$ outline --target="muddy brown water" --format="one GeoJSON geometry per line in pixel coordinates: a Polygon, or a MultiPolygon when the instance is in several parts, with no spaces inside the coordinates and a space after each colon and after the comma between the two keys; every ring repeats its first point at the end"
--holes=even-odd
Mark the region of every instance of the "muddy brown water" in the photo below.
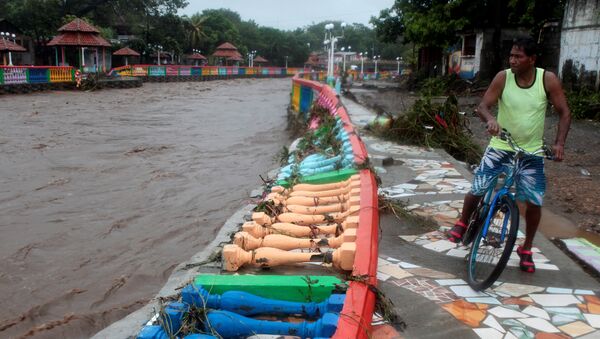
{"type": "Polygon", "coordinates": [[[289,79],[263,79],[184,83],[146,83],[142,88],[91,92],[52,92],[0,97],[0,299],[0,337],[71,338],[89,337],[107,325],[140,307],[159,290],[177,264],[188,259],[211,241],[224,221],[247,200],[248,193],[261,184],[259,176],[275,166],[274,156],[289,140],[284,128],[291,84],[289,79]]]}

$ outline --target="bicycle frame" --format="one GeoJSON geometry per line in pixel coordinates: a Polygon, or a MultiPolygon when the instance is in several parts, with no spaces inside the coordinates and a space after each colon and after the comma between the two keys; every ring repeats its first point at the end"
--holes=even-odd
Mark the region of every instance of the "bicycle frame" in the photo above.
{"type": "MultiPolygon", "coordinates": [[[[507,178],[503,187],[499,189],[493,197],[491,204],[489,202],[495,190],[495,185],[491,186],[486,194],[484,199],[485,209],[486,218],[483,227],[483,238],[486,237],[494,210],[493,208],[502,196],[508,196],[511,200],[515,201],[514,194],[510,193],[510,188],[514,181],[514,176],[510,174],[507,178]]],[[[505,238],[508,220],[506,217],[503,221],[502,230],[500,238],[500,242],[503,242],[505,238]]]]}

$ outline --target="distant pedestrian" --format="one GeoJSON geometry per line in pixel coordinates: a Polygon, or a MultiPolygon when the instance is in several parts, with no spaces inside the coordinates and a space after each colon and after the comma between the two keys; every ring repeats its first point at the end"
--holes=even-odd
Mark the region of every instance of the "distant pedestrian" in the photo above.
{"type": "MultiPolygon", "coordinates": [[[[521,148],[532,153],[542,148],[545,116],[548,101],[552,104],[559,117],[557,133],[553,148],[556,161],[562,161],[564,156],[564,146],[570,126],[571,116],[560,81],[555,74],[536,67],[537,45],[531,38],[521,38],[514,41],[509,58],[510,68],[499,72],[492,81],[477,109],[477,113],[486,124],[487,131],[493,136],[476,171],[471,190],[465,197],[461,218],[448,233],[449,240],[457,243],[462,240],[469,218],[476,208],[480,200],[501,172],[506,163],[511,163],[515,153],[508,143],[497,136],[502,128],[506,129],[521,148]],[[498,119],[492,115],[491,108],[498,103],[498,119]]],[[[541,216],[541,208],[546,187],[544,168],[544,158],[540,156],[526,156],[519,161],[516,170],[516,196],[518,200],[525,201],[526,238],[523,244],[516,249],[520,259],[520,269],[533,274],[535,270],[531,249],[533,240],[538,228],[541,216]]]]}

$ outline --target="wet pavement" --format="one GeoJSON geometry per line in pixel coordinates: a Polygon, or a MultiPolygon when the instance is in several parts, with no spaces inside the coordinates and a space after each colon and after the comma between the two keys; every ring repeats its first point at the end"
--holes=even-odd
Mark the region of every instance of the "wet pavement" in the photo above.
{"type": "Polygon", "coordinates": [[[175,266],[203,248],[214,238],[225,220],[248,199],[249,192],[261,184],[259,176],[273,167],[275,154],[289,141],[284,129],[289,98],[290,79],[262,79],[158,84],[149,82],[141,88],[90,92],[56,91],[23,95],[6,95],[1,97],[0,152],[0,294],[3,306],[0,310],[0,337],[32,336],[40,338],[87,337],[147,303],[165,283],[175,266]]]}
{"type": "MultiPolygon", "coordinates": [[[[465,338],[563,338],[567,337],[600,338],[600,284],[585,272],[540,232],[534,240],[534,260],[538,269],[534,275],[519,271],[516,253],[512,256],[507,267],[495,285],[483,292],[473,291],[466,283],[466,249],[446,241],[443,233],[456,219],[461,208],[464,192],[469,189],[472,176],[464,164],[456,161],[442,150],[434,150],[394,144],[368,136],[362,136],[383,183],[381,192],[406,204],[411,213],[433,218],[435,229],[424,229],[413,222],[388,214],[380,215],[381,234],[378,272],[379,288],[393,301],[395,310],[407,327],[400,335],[407,338],[442,338],[451,336],[465,338]],[[382,158],[394,158],[393,165],[382,167],[382,158]]],[[[345,98],[344,103],[354,123],[363,126],[375,116],[372,112],[345,98]]],[[[388,333],[385,338],[394,337],[388,333]]]]}

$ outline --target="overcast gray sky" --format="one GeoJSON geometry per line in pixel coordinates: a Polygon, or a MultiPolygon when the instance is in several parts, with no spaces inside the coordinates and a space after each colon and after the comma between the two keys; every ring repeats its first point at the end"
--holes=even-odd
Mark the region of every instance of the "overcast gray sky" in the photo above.
{"type": "Polygon", "coordinates": [[[254,20],[257,24],[286,30],[290,30],[328,20],[344,21],[348,23],[361,23],[367,25],[371,16],[377,16],[382,8],[390,8],[395,0],[346,1],[342,0],[299,0],[295,1],[283,0],[215,0],[210,1],[202,0],[188,0],[189,5],[178,13],[190,16],[205,9],[227,8],[240,14],[243,20],[254,20]]]}

